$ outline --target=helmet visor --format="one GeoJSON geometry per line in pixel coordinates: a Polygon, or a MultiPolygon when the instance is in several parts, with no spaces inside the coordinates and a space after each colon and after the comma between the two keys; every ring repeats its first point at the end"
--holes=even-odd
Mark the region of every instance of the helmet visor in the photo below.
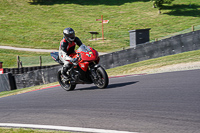
{"type": "Polygon", "coordinates": [[[74,41],[75,39],[75,34],[73,33],[74,34],[70,34],[68,37],[68,38],[70,41],[74,41]]]}

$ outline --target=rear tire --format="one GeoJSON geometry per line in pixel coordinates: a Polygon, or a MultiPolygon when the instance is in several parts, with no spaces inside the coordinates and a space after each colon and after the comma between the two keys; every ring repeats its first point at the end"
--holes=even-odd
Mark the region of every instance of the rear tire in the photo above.
{"type": "Polygon", "coordinates": [[[77,84],[73,85],[71,84],[70,81],[64,78],[61,72],[62,70],[62,69],[61,67],[58,71],[57,76],[58,81],[62,88],[67,91],[71,91],[75,89],[76,85],[77,84]]]}
{"type": "Polygon", "coordinates": [[[107,74],[105,70],[103,69],[105,68],[99,67],[96,69],[96,73],[98,77],[98,80],[95,84],[97,87],[102,89],[107,87],[109,82],[109,79],[107,74]]]}

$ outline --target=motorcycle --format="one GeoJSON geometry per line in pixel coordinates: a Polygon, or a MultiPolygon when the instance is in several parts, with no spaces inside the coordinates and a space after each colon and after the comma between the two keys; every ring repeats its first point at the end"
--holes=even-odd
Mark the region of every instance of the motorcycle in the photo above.
{"type": "MultiPolygon", "coordinates": [[[[63,89],[67,91],[71,91],[74,90],[77,84],[90,84],[94,83],[98,88],[105,88],[108,86],[109,80],[108,76],[104,68],[100,65],[99,64],[99,60],[100,60],[98,52],[94,49],[89,46],[82,44],[75,52],[75,53],[72,57],[72,58],[76,58],[78,59],[77,62],[71,64],[70,68],[68,69],[67,74],[69,75],[66,79],[62,74],[62,68],[59,69],[57,73],[57,78],[59,83],[63,89]]],[[[63,64],[59,58],[59,53],[57,52],[54,52],[50,53],[52,58],[58,63],[62,65],[64,65],[63,64]]]]}

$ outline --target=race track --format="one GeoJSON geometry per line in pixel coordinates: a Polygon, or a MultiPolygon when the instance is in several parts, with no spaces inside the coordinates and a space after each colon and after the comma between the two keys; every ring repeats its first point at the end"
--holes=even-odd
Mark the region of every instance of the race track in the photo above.
{"type": "Polygon", "coordinates": [[[186,71],[166,73],[137,76],[131,76],[111,78],[107,89],[99,89],[92,84],[90,85],[77,85],[76,90],[68,92],[63,90],[60,86],[41,90],[34,91],[22,94],[0,98],[0,123],[9,123],[32,124],[64,126],[73,127],[92,128],[113,130],[148,133],[161,133],[165,132],[170,133],[200,133],[200,70],[189,70],[191,71],[186,71]]]}

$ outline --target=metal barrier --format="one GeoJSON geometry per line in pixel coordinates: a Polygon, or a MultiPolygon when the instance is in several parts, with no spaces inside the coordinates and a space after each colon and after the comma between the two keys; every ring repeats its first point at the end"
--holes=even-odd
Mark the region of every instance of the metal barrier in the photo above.
{"type": "Polygon", "coordinates": [[[45,84],[55,82],[57,81],[57,73],[58,69],[62,67],[61,65],[52,67],[49,68],[41,69],[30,71],[26,73],[20,74],[15,74],[14,76],[16,84],[16,88],[19,89],[28,87],[33,86],[45,84]]]}
{"type": "Polygon", "coordinates": [[[106,69],[108,69],[116,67],[141,61],[149,59],[156,58],[168,55],[176,54],[188,51],[196,50],[200,49],[200,30],[199,30],[197,31],[196,31],[171,37],[169,38],[154,42],[141,44],[137,45],[136,48],[132,48],[124,50],[118,51],[104,55],[103,54],[100,58],[100,64],[106,69]]]}

